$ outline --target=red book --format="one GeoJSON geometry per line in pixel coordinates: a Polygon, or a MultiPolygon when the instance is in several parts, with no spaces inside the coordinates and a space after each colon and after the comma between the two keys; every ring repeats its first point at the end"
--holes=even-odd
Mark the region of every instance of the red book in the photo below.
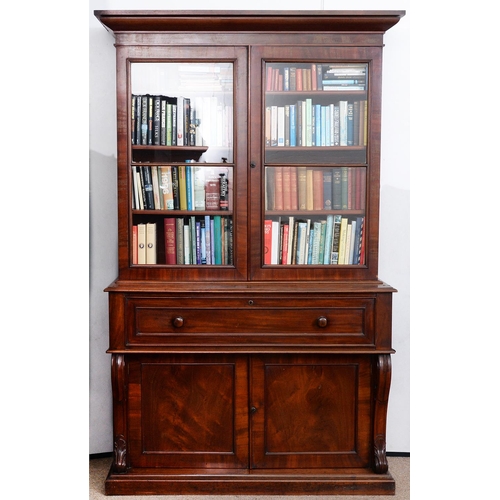
{"type": "Polygon", "coordinates": [[[281,263],[285,265],[287,264],[288,252],[289,229],[289,225],[284,223],[283,228],[282,257],[282,261],[281,263]]]}
{"type": "Polygon", "coordinates": [[[272,220],[265,220],[264,223],[264,265],[271,265],[271,259],[272,237],[272,220]]]}
{"type": "Polygon", "coordinates": [[[323,170],[313,170],[313,210],[323,210],[323,170]]]}
{"type": "Polygon", "coordinates": [[[283,167],[275,167],[275,199],[274,210],[284,210],[283,197],[283,167]]]}
{"type": "Polygon", "coordinates": [[[282,174],[283,196],[283,208],[286,212],[291,209],[291,171],[292,167],[286,166],[288,167],[283,167],[282,174]]]}
{"type": "Polygon", "coordinates": [[[175,265],[177,262],[176,257],[177,253],[176,248],[176,217],[164,218],[164,230],[165,246],[166,264],[171,264],[175,265]]]}

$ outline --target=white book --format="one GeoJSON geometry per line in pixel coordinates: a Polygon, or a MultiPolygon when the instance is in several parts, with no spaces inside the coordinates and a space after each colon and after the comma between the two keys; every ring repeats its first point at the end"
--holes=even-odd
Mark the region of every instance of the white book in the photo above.
{"type": "Polygon", "coordinates": [[[278,106],[277,111],[277,143],[278,147],[283,147],[285,144],[285,108],[282,106],[278,106]]]}
{"type": "Polygon", "coordinates": [[[146,264],[157,264],[157,256],[156,233],[156,223],[146,223],[146,264]]]}
{"type": "Polygon", "coordinates": [[[353,220],[351,224],[350,246],[349,249],[349,264],[353,264],[354,251],[354,247],[356,228],[356,221],[353,220]]]}
{"type": "Polygon", "coordinates": [[[278,221],[272,221],[272,234],[271,257],[271,264],[279,264],[279,252],[280,230],[280,225],[278,221]]]}

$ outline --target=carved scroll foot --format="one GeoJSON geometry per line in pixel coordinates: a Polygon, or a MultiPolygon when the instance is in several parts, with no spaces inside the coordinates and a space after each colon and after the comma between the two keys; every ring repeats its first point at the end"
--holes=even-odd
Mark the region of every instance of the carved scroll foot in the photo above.
{"type": "Polygon", "coordinates": [[[116,436],[114,444],[114,458],[112,468],[113,472],[122,473],[126,471],[126,442],[123,435],[118,435],[120,436],[116,436]]]}
{"type": "Polygon", "coordinates": [[[375,394],[373,440],[374,462],[373,471],[381,475],[388,472],[388,464],[386,454],[386,423],[388,402],[391,378],[391,360],[390,355],[378,355],[375,367],[375,394]]]}

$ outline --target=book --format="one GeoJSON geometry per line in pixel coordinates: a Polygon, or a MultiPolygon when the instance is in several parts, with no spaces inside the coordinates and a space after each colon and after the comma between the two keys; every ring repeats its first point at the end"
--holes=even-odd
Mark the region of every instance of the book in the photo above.
{"type": "Polygon", "coordinates": [[[157,264],[157,256],[156,233],[156,223],[146,223],[146,264],[157,264]]]}
{"type": "Polygon", "coordinates": [[[161,137],[161,96],[156,94],[153,98],[153,113],[152,136],[152,145],[160,145],[161,137]]]}
{"type": "Polygon", "coordinates": [[[176,218],[172,217],[164,218],[164,228],[165,250],[166,264],[177,264],[177,244],[176,240],[177,230],[177,225],[176,218]]]}
{"type": "Polygon", "coordinates": [[[163,209],[168,210],[174,210],[174,196],[172,182],[172,168],[169,166],[159,166],[160,176],[160,188],[161,194],[163,201],[163,209]]]}
{"type": "Polygon", "coordinates": [[[184,220],[181,216],[176,219],[176,264],[184,264],[184,220]]]}
{"type": "Polygon", "coordinates": [[[172,187],[174,210],[179,210],[180,208],[180,203],[179,180],[179,175],[178,166],[173,165],[175,166],[171,166],[172,186],[172,187]]]}
{"type": "Polygon", "coordinates": [[[219,183],[219,179],[211,178],[207,178],[205,185],[205,210],[219,210],[219,198],[220,192],[219,183]]]}
{"type": "Polygon", "coordinates": [[[341,215],[335,214],[337,215],[333,215],[333,219],[332,244],[330,264],[339,264],[339,257],[340,235],[341,219],[342,219],[341,215]]]}
{"type": "Polygon", "coordinates": [[[151,173],[153,190],[154,208],[158,210],[162,209],[163,203],[163,198],[160,199],[159,177],[158,176],[158,166],[151,166],[151,173]]]}
{"type": "Polygon", "coordinates": [[[137,246],[138,250],[137,257],[137,264],[146,264],[146,225],[143,223],[139,223],[137,226],[137,246]]]}
{"type": "Polygon", "coordinates": [[[151,171],[151,166],[143,166],[139,168],[141,168],[143,188],[144,192],[145,206],[144,208],[148,210],[154,210],[155,208],[153,186],[153,181],[151,171]]]}
{"type": "Polygon", "coordinates": [[[186,171],[186,165],[178,165],[178,174],[179,196],[179,210],[187,210],[187,194],[186,171]]]}
{"type": "Polygon", "coordinates": [[[206,206],[205,195],[205,169],[202,167],[193,166],[193,175],[194,197],[194,210],[205,210],[206,206]]]}
{"type": "Polygon", "coordinates": [[[266,219],[264,222],[264,243],[263,247],[264,253],[263,258],[264,256],[264,265],[271,265],[272,245],[272,220],[266,219]]]}
{"type": "Polygon", "coordinates": [[[132,264],[138,264],[138,226],[133,224],[132,229],[132,264]]]}
{"type": "Polygon", "coordinates": [[[322,263],[327,265],[331,263],[332,252],[333,234],[334,217],[332,214],[328,214],[326,220],[325,239],[324,248],[323,259],[322,263]]]}
{"type": "Polygon", "coordinates": [[[342,217],[340,226],[339,245],[339,251],[338,264],[341,265],[345,264],[346,243],[347,237],[347,233],[348,219],[343,217],[342,217]]]}

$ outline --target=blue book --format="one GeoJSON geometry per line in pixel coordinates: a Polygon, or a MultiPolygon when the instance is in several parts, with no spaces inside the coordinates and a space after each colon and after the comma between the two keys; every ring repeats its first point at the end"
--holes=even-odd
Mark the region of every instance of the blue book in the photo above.
{"type": "Polygon", "coordinates": [[[187,206],[187,210],[193,210],[193,203],[192,188],[193,184],[192,173],[192,167],[188,165],[186,165],[186,186],[187,206]]]}
{"type": "Polygon", "coordinates": [[[318,146],[322,145],[321,144],[321,132],[322,134],[321,127],[321,105],[317,103],[314,107],[315,130],[314,139],[315,137],[314,144],[312,145],[318,146]]]}
{"type": "Polygon", "coordinates": [[[331,255],[333,236],[333,215],[331,214],[327,216],[326,226],[325,241],[324,249],[323,264],[330,264],[331,260],[331,255]]]}
{"type": "Polygon", "coordinates": [[[222,265],[222,243],[221,220],[221,216],[216,215],[213,220],[214,224],[214,233],[213,237],[214,241],[214,265],[222,265]]]}
{"type": "Polygon", "coordinates": [[[354,104],[350,103],[347,106],[347,146],[350,146],[354,145],[354,122],[353,105],[354,104]]]}
{"type": "Polygon", "coordinates": [[[297,105],[293,104],[291,105],[290,106],[289,116],[290,122],[290,146],[296,147],[296,106],[297,105]]]}

